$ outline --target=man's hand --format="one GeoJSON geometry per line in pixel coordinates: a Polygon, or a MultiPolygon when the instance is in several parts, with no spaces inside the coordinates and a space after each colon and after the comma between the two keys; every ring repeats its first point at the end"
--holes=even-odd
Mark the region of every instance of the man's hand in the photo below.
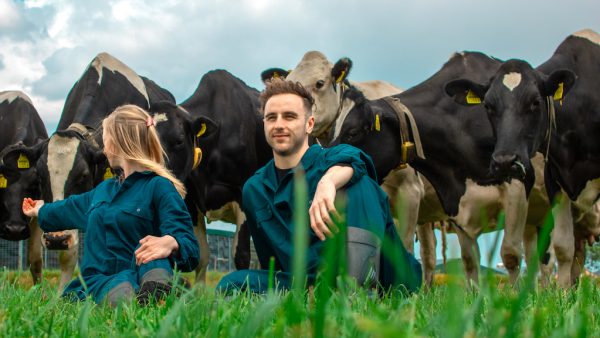
{"type": "Polygon", "coordinates": [[[309,209],[310,224],[312,229],[320,240],[325,240],[327,235],[329,238],[339,231],[331,218],[332,214],[338,221],[340,217],[334,205],[336,194],[338,189],[346,185],[350,180],[354,172],[353,168],[349,166],[334,166],[328,170],[318,183],[312,203],[309,209]]]}
{"type": "Polygon", "coordinates": [[[22,210],[25,215],[29,217],[37,217],[40,209],[44,204],[44,200],[33,200],[30,198],[24,198],[22,205],[22,210]]]}
{"type": "Polygon", "coordinates": [[[160,237],[152,236],[148,235],[139,241],[140,247],[135,251],[136,263],[138,266],[157,259],[167,258],[175,251],[179,251],[179,246],[176,240],[171,235],[167,235],[160,237]]]}
{"type": "Polygon", "coordinates": [[[309,214],[311,227],[319,239],[324,240],[328,237],[332,237],[333,233],[330,231],[330,227],[336,234],[338,230],[331,218],[330,213],[339,219],[339,216],[335,208],[334,203],[337,191],[335,185],[331,180],[324,176],[319,182],[311,205],[309,209],[309,214]]]}

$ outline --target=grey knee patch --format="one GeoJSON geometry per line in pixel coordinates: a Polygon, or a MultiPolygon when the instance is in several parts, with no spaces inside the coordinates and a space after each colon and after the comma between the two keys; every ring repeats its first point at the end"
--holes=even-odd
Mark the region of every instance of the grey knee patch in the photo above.
{"type": "Polygon", "coordinates": [[[155,268],[146,272],[142,277],[140,283],[140,285],[142,285],[146,282],[155,282],[164,284],[168,284],[172,279],[172,275],[170,272],[163,268],[155,268]]]}
{"type": "Polygon", "coordinates": [[[359,284],[368,287],[374,286],[378,279],[380,268],[380,261],[381,241],[376,235],[369,231],[360,228],[352,227],[347,227],[347,255],[348,275],[355,278],[359,284]]]}
{"type": "Polygon", "coordinates": [[[134,296],[134,290],[132,284],[126,281],[117,285],[110,290],[107,295],[105,301],[113,307],[122,302],[127,302],[131,300],[134,296]]]}

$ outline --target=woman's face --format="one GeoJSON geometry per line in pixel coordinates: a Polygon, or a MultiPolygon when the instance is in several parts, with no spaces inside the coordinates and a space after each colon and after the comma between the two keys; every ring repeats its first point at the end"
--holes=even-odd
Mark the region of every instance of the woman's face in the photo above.
{"type": "Polygon", "coordinates": [[[107,133],[103,132],[103,137],[102,135],[104,147],[103,151],[108,160],[109,164],[112,168],[116,168],[121,166],[120,165],[119,159],[115,154],[114,148],[114,144],[112,140],[113,139],[108,136],[107,137],[107,133]]]}

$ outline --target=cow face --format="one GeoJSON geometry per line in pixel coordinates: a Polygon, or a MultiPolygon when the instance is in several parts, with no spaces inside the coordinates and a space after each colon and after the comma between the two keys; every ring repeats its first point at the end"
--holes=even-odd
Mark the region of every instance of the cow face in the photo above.
{"type": "Polygon", "coordinates": [[[198,166],[202,162],[203,153],[206,149],[205,145],[215,136],[218,128],[215,122],[208,118],[203,116],[194,118],[184,109],[169,102],[163,101],[152,106],[150,110],[154,115],[157,130],[164,150],[167,156],[166,162],[167,166],[175,175],[179,179],[183,181],[188,177],[192,170],[198,166]]]}
{"type": "MultiPolygon", "coordinates": [[[[46,201],[58,201],[75,194],[80,194],[90,190],[103,179],[104,171],[107,166],[106,159],[98,147],[85,140],[79,133],[71,130],[58,131],[45,142],[32,147],[18,146],[11,149],[4,154],[3,158],[4,164],[12,170],[18,170],[21,153],[26,155],[30,166],[36,169],[31,171],[32,180],[36,180],[39,184],[42,199],[46,201]]],[[[66,249],[77,245],[78,238],[72,230],[58,233],[45,234],[43,244],[50,249],[66,249]]]]}
{"type": "Polygon", "coordinates": [[[557,71],[547,76],[533,69],[527,62],[519,60],[510,60],[505,62],[494,76],[489,83],[480,84],[467,80],[455,80],[448,83],[445,88],[447,94],[454,98],[456,102],[466,105],[475,104],[483,104],[486,110],[493,129],[496,141],[490,164],[490,172],[496,177],[508,181],[512,178],[524,180],[527,172],[533,171],[530,159],[534,157],[537,151],[547,152],[547,137],[554,127],[550,123],[555,100],[560,102],[572,86],[575,76],[572,72],[565,70],[557,71]]]}
{"type": "Polygon", "coordinates": [[[382,180],[393,169],[399,165],[399,156],[389,156],[389,154],[400,154],[401,150],[398,129],[399,131],[399,123],[397,118],[391,114],[383,113],[386,109],[378,109],[385,103],[378,101],[368,101],[359,91],[350,91],[343,105],[352,107],[342,121],[336,122],[336,136],[331,145],[336,145],[342,143],[353,145],[371,156],[376,168],[378,180],[382,180]]]}
{"type": "MultiPolygon", "coordinates": [[[[30,219],[23,214],[21,208],[22,202],[25,197],[39,198],[39,184],[35,168],[25,168],[13,169],[0,164],[0,237],[9,240],[22,240],[28,238],[30,235],[29,223],[30,219]]],[[[21,164],[24,160],[24,155],[21,155],[21,164]]]]}
{"type": "Polygon", "coordinates": [[[351,60],[347,58],[342,58],[333,66],[322,53],[315,51],[307,52],[298,65],[287,75],[286,80],[300,82],[306,89],[310,91],[315,101],[313,109],[313,115],[315,118],[315,125],[312,134],[314,136],[320,136],[326,131],[336,118],[337,113],[341,102],[341,87],[348,75],[352,66],[351,60]]]}

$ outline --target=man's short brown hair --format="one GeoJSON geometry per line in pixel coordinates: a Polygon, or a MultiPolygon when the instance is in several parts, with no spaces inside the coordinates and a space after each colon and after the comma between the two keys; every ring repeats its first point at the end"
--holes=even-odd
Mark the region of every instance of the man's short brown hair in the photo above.
{"type": "Polygon", "coordinates": [[[305,89],[303,85],[299,82],[294,82],[279,78],[274,78],[268,82],[263,92],[262,91],[259,98],[261,105],[261,113],[264,114],[264,111],[267,101],[273,96],[281,94],[293,94],[302,98],[306,112],[307,119],[312,113],[312,108],[314,104],[314,100],[309,91],[305,89]]]}

